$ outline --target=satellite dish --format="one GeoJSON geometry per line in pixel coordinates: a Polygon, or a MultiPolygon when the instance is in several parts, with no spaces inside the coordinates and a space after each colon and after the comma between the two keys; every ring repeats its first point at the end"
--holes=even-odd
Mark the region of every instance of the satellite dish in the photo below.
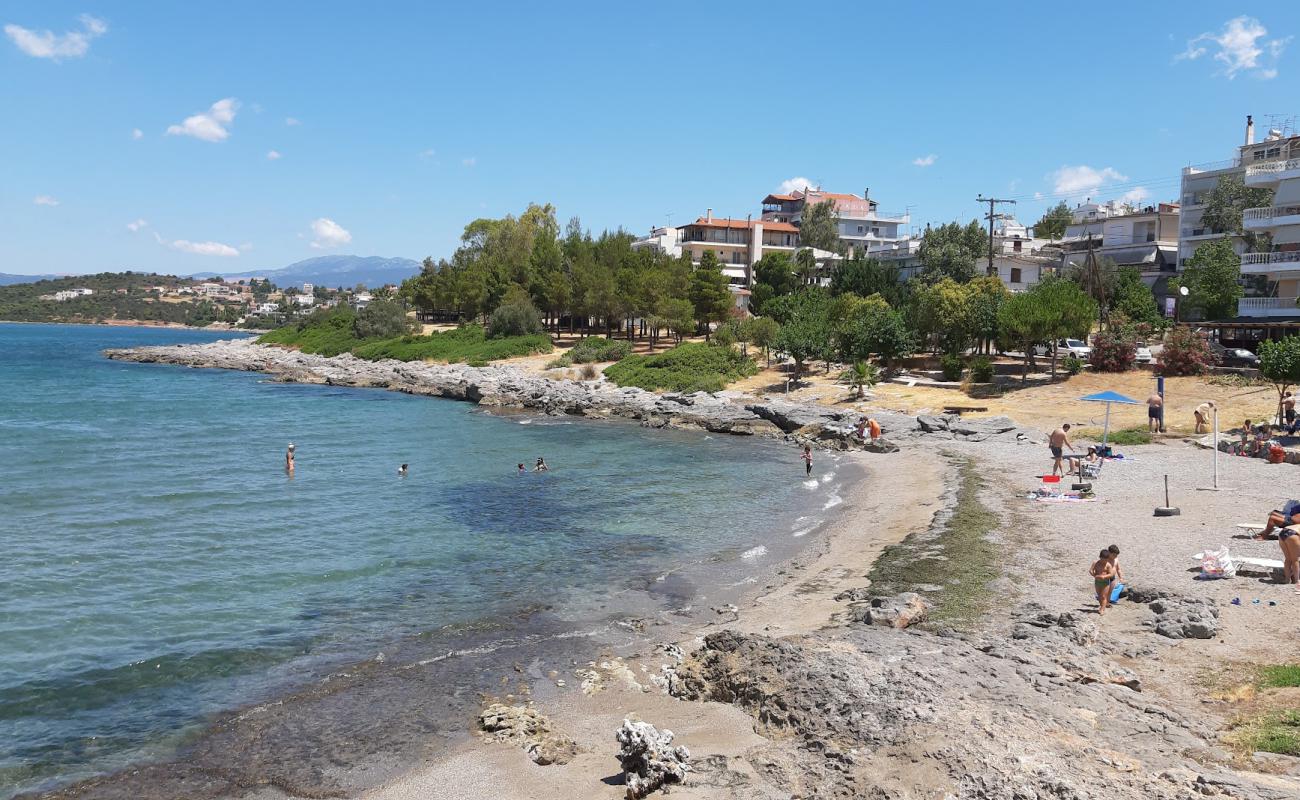
{"type": "Polygon", "coordinates": [[[1185,286],[1181,286],[1179,289],[1179,293],[1184,297],[1188,295],[1190,290],[1185,286]]]}

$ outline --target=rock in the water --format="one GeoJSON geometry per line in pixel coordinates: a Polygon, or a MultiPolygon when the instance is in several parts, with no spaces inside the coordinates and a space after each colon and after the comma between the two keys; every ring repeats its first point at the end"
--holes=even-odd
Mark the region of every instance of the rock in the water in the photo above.
{"type": "Polygon", "coordinates": [[[906,592],[895,596],[873,598],[861,617],[861,621],[871,625],[891,627],[897,629],[902,629],[925,620],[931,608],[931,604],[920,595],[913,592],[906,592]]]}
{"type": "Polygon", "coordinates": [[[673,733],[668,730],[661,731],[647,722],[636,722],[625,719],[615,736],[620,748],[617,756],[623,770],[626,788],[626,797],[630,800],[641,798],[669,783],[682,783],[689,768],[689,752],[685,746],[672,747],[673,733]]]}

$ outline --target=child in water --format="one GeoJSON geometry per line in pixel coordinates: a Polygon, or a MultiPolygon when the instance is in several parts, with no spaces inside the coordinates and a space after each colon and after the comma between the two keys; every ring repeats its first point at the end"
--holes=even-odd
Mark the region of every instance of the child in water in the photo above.
{"type": "Polygon", "coordinates": [[[399,477],[403,477],[407,476],[408,472],[408,464],[402,463],[397,471],[399,477]]]}
{"type": "Polygon", "coordinates": [[[801,457],[805,463],[806,471],[806,475],[811,475],[812,463],[812,458],[811,447],[805,444],[801,457]]]}
{"type": "Polygon", "coordinates": [[[517,464],[517,475],[525,475],[527,471],[524,464],[522,462],[517,464]]]}
{"type": "Polygon", "coordinates": [[[549,468],[542,457],[538,457],[536,461],[534,472],[544,472],[549,470],[549,468]]]}

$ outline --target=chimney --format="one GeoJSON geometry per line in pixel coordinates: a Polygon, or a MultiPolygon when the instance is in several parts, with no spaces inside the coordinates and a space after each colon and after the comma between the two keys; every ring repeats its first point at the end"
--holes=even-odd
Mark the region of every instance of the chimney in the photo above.
{"type": "Polygon", "coordinates": [[[706,222],[711,223],[713,218],[712,213],[712,209],[708,208],[706,211],[706,222]]]}
{"type": "Polygon", "coordinates": [[[1246,122],[1245,145],[1254,145],[1254,127],[1252,115],[1247,115],[1246,122]]]}

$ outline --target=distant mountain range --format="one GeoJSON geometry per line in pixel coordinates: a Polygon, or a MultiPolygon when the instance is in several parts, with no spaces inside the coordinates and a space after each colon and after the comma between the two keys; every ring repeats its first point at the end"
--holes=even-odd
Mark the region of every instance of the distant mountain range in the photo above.
{"type": "Polygon", "coordinates": [[[0,273],[0,286],[10,285],[56,279],[64,276],[50,274],[44,275],[23,275],[4,273],[0,273]]]}
{"type": "Polygon", "coordinates": [[[303,260],[282,268],[233,273],[229,272],[208,272],[194,274],[195,279],[219,276],[226,280],[256,277],[268,277],[276,286],[284,288],[309,283],[334,288],[342,287],[349,288],[361,283],[373,289],[386,284],[398,284],[421,271],[421,262],[405,258],[365,257],[352,255],[328,255],[303,260]]]}

